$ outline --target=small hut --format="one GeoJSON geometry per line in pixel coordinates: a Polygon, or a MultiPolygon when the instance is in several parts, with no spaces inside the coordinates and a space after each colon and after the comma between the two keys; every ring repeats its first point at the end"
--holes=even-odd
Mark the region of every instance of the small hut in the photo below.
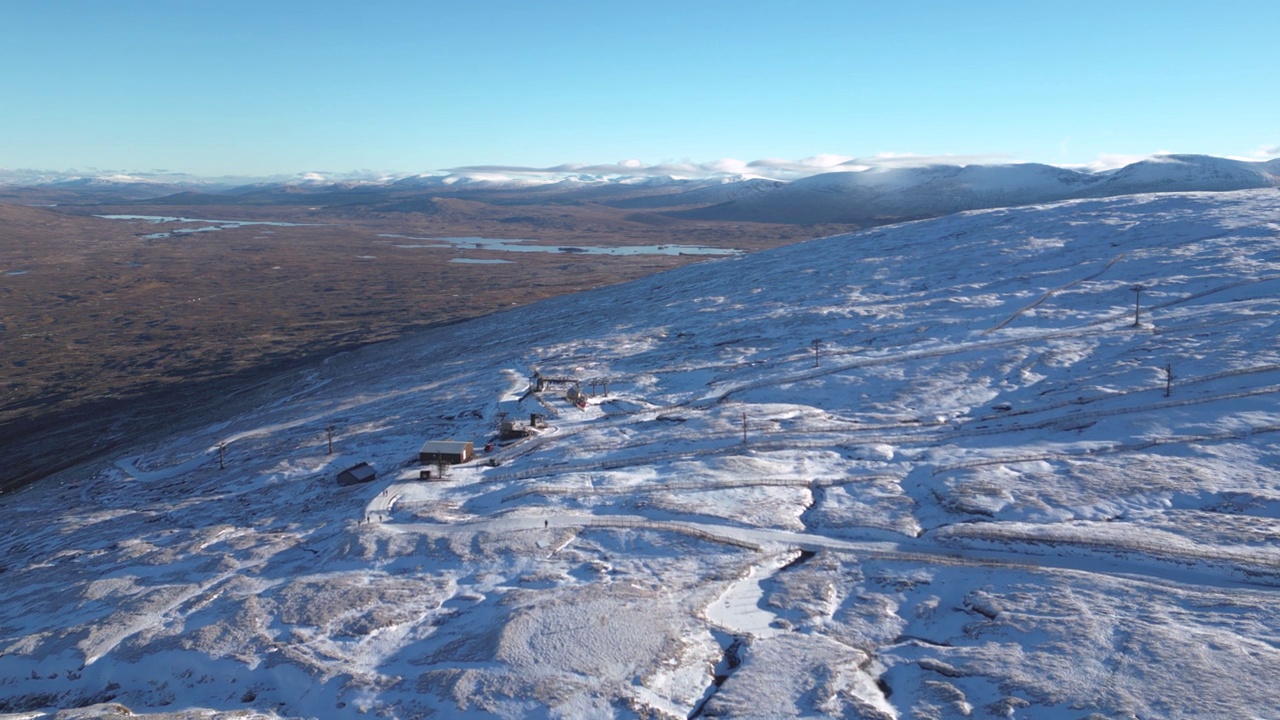
{"type": "Polygon", "coordinates": [[[530,435],[531,431],[529,426],[519,421],[507,419],[505,419],[500,422],[499,435],[500,439],[506,440],[522,438],[530,435]]]}
{"type": "Polygon", "coordinates": [[[370,482],[374,480],[376,476],[376,469],[367,462],[362,462],[341,472],[337,475],[337,480],[340,485],[346,486],[370,482]]]}
{"type": "MultiPolygon", "coordinates": [[[[541,430],[546,428],[545,416],[538,413],[531,413],[528,423],[507,418],[501,420],[499,428],[499,440],[511,440],[523,438],[536,434],[536,430],[541,430]]],[[[487,453],[491,448],[485,447],[487,453]]]]}
{"type": "Polygon", "coordinates": [[[445,441],[426,441],[419,451],[419,461],[425,464],[443,462],[451,464],[458,464],[467,462],[475,457],[473,443],[469,441],[461,441],[447,440],[445,441]]]}

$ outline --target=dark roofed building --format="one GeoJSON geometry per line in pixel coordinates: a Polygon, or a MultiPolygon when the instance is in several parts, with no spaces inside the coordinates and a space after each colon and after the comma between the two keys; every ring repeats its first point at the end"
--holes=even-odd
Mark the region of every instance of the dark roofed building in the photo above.
{"type": "Polygon", "coordinates": [[[367,462],[362,462],[339,473],[337,480],[340,485],[352,485],[362,483],[370,482],[376,478],[376,469],[367,462]]]}

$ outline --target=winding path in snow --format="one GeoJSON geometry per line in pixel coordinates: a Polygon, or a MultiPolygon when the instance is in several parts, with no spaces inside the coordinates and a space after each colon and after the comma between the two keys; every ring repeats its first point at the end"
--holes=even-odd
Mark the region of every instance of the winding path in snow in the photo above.
{"type": "Polygon", "coordinates": [[[982,335],[986,335],[1002,329],[1016,320],[1025,313],[1043,303],[1055,294],[1066,290],[1081,283],[1097,278],[1127,256],[1128,253],[1122,253],[1114,257],[1095,272],[1062,285],[1048,290],[1031,303],[1017,310],[1010,316],[994,326],[983,331],[982,335]]]}
{"type": "MultiPolygon", "coordinates": [[[[1201,553],[1102,543],[1084,543],[1054,538],[971,537],[954,536],[953,540],[1001,543],[1028,549],[1035,547],[1048,549],[1044,555],[1026,551],[944,546],[934,537],[947,533],[935,531],[918,538],[903,537],[892,541],[836,537],[809,532],[679,520],[657,520],[641,515],[596,515],[555,512],[544,514],[510,514],[456,523],[400,522],[377,523],[379,529],[393,532],[435,535],[472,535],[483,532],[500,534],[555,529],[622,528],[673,532],[756,551],[821,550],[848,553],[874,559],[941,565],[995,567],[1035,572],[1047,569],[1093,575],[1102,574],[1139,581],[1178,586],[1197,585],[1224,589],[1280,592],[1280,562],[1253,557],[1247,564],[1234,558],[1215,557],[1211,549],[1201,553]]],[[[389,517],[399,493],[394,484],[372,501],[366,511],[373,522],[389,517]]]]}

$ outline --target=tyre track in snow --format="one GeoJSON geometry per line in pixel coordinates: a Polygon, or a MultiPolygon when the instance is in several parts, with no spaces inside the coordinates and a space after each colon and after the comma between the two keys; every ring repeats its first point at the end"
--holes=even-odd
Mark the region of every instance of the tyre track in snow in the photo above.
{"type": "MultiPolygon", "coordinates": [[[[1114,257],[1102,267],[1093,273],[1047,291],[1037,299],[994,326],[981,333],[985,335],[1002,329],[1017,319],[1026,312],[1040,305],[1054,295],[1081,283],[1096,279],[1121,261],[1129,257],[1130,252],[1122,252],[1114,257]]],[[[1255,283],[1268,282],[1280,279],[1280,275],[1271,275],[1241,281],[1220,286],[1179,298],[1173,299],[1149,306],[1148,309],[1161,309],[1204,297],[1216,293],[1255,283]]],[[[1218,239],[1237,233],[1245,229],[1271,225],[1266,222],[1260,222],[1160,247],[1162,251],[1210,240],[1218,239]]]]}
{"type": "Polygon", "coordinates": [[[759,487],[786,487],[806,489],[820,488],[887,480],[901,480],[903,475],[887,474],[851,475],[827,478],[788,478],[774,477],[712,481],[679,481],[633,486],[613,486],[607,487],[542,485],[525,488],[502,497],[499,502],[504,503],[530,496],[594,496],[644,494],[677,491],[712,491],[759,487]]]}
{"type": "Polygon", "coordinates": [[[985,458],[937,467],[931,471],[932,476],[946,472],[986,466],[1060,460],[1076,460],[1106,455],[1130,452],[1138,452],[1152,448],[1200,442],[1218,442],[1280,431],[1280,425],[1253,426],[1244,431],[1229,431],[1220,433],[1176,436],[1161,438],[1135,443],[1117,444],[1101,448],[1092,448],[1076,453],[1057,453],[1051,452],[1027,454],[997,458],[985,458]]]}
{"type": "MultiPolygon", "coordinates": [[[[997,421],[1005,419],[1044,412],[1065,407],[1077,406],[1143,394],[1163,393],[1163,388],[1157,387],[1135,389],[1087,397],[1079,397],[1027,408],[1022,408],[975,417],[969,422],[978,422],[997,421]]],[[[1232,377],[1273,372],[1280,372],[1280,364],[1268,364],[1266,365],[1235,369],[1192,378],[1178,379],[1176,387],[1180,390],[1190,386],[1232,377]]]]}
{"type": "Polygon", "coordinates": [[[1033,538],[1014,540],[994,533],[984,536],[972,531],[966,536],[957,534],[951,539],[1010,544],[1017,542],[1060,551],[1056,554],[943,545],[933,538],[948,539],[945,526],[922,537],[890,541],[835,537],[816,533],[678,520],[655,520],[642,515],[618,515],[604,516],[564,513],[507,515],[451,524],[414,522],[382,524],[379,529],[399,533],[418,533],[430,535],[472,535],[483,532],[502,534],[549,529],[581,529],[604,528],[668,531],[753,551],[804,550],[814,552],[826,550],[876,560],[965,567],[989,567],[1039,573],[1054,571],[1105,576],[1179,587],[1189,584],[1224,589],[1280,593],[1280,560],[1222,555],[1209,548],[1196,552],[1118,544],[1075,542],[1063,539],[1033,538]]]}
{"type": "Polygon", "coordinates": [[[1123,259],[1127,257],[1128,253],[1122,253],[1114,257],[1095,272],[1055,288],[1046,291],[1037,299],[1031,303],[1017,310],[1010,316],[994,326],[983,331],[983,336],[1002,329],[1016,320],[1026,312],[1038,306],[1043,303],[1055,294],[1087,281],[1097,278],[1123,259]]]}
{"type": "MultiPolygon", "coordinates": [[[[1099,410],[1070,414],[1036,423],[1006,427],[957,431],[953,437],[960,438],[1063,427],[1081,427],[1083,423],[1103,418],[1136,413],[1146,413],[1171,408],[1280,393],[1280,384],[1254,389],[1216,395],[1107,410],[1099,410]]],[[[1117,444],[1101,448],[1092,448],[1081,453],[1042,453],[1023,456],[1018,460],[990,458],[943,466],[934,470],[935,475],[943,471],[1011,462],[1023,462],[1042,459],[1056,459],[1141,450],[1162,445],[1220,441],[1273,432],[1280,426],[1274,425],[1260,425],[1238,430],[1215,433],[1173,436],[1148,440],[1137,443],[1117,444]]]]}

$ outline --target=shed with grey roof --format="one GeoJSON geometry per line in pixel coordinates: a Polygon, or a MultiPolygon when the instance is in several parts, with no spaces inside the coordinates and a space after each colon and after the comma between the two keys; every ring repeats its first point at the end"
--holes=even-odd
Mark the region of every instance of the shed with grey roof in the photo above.
{"type": "Polygon", "coordinates": [[[351,485],[370,482],[376,478],[376,469],[367,462],[362,462],[339,473],[337,480],[340,485],[351,485]]]}

